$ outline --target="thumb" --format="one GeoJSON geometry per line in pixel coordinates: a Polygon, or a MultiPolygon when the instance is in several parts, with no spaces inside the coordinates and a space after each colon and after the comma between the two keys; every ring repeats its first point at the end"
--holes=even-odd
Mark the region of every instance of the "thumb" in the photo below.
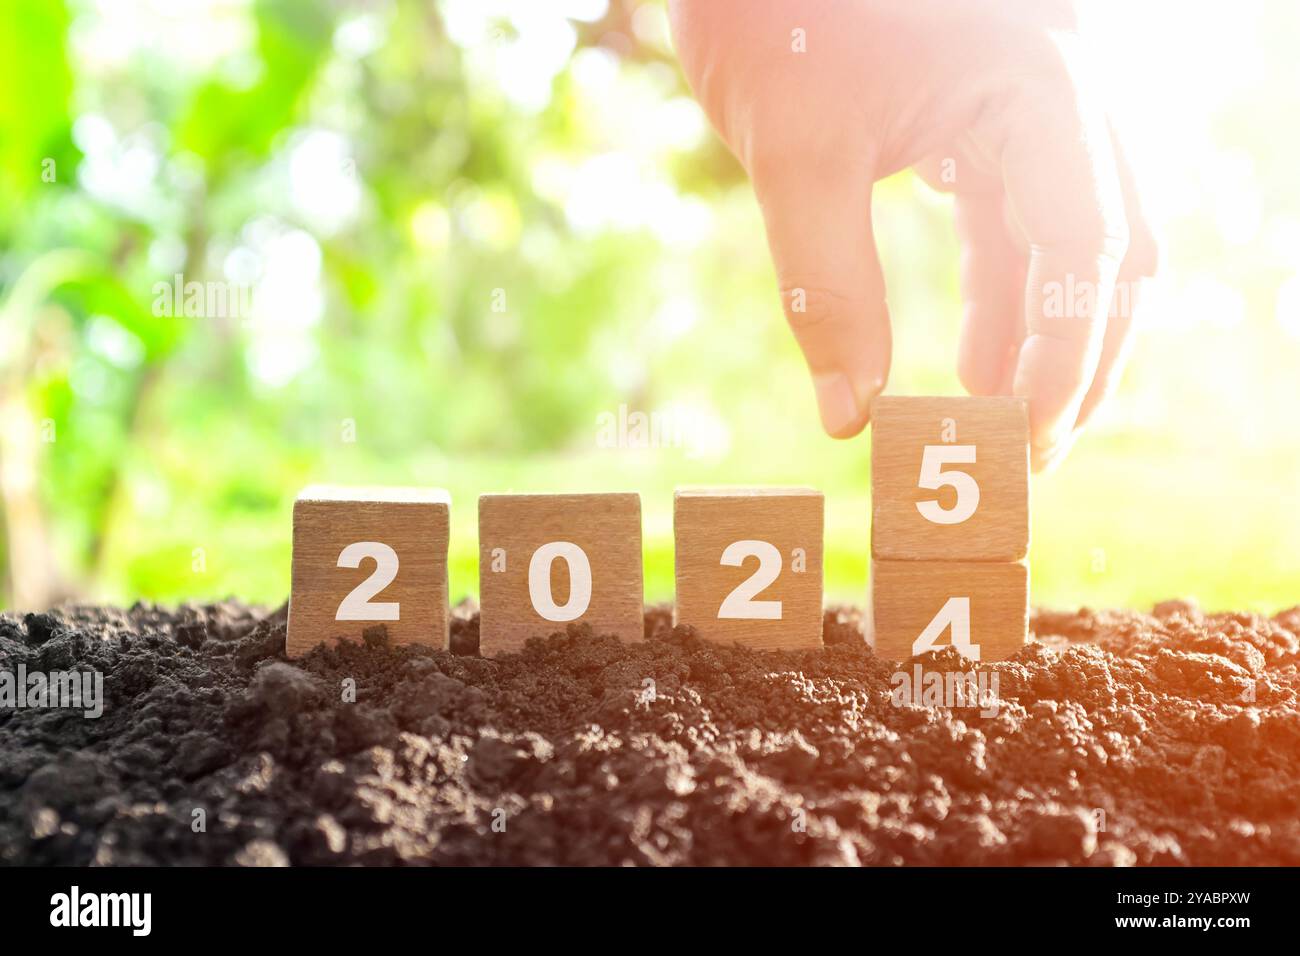
{"type": "Polygon", "coordinates": [[[872,400],[884,387],[890,363],[891,335],[882,274],[876,250],[871,221],[872,173],[865,165],[828,172],[824,164],[791,163],[789,151],[774,168],[756,163],[752,174],[778,276],[786,317],[810,368],[823,426],[833,437],[846,438],[859,434],[868,421],[872,400]]]}

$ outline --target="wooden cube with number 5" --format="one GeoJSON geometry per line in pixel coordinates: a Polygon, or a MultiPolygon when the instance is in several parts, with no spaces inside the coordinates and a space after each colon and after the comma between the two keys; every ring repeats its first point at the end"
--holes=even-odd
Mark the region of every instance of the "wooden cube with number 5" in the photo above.
{"type": "Polygon", "coordinates": [[[285,654],[294,658],[322,642],[332,643],[340,639],[360,640],[365,629],[382,623],[392,643],[418,643],[444,649],[448,639],[448,593],[447,570],[450,498],[442,489],[309,486],[294,503],[292,579],[285,654]]]}
{"type": "Polygon", "coordinates": [[[873,407],[872,468],[872,553],[875,558],[914,560],[970,560],[1017,561],[1026,557],[1029,541],[1028,514],[1028,416],[1024,400],[1006,397],[885,397],[877,399],[873,407]]]}
{"type": "Polygon", "coordinates": [[[690,489],[676,492],[674,504],[676,623],[693,626],[703,638],[720,642],[738,642],[761,648],[810,648],[822,646],[822,620],[824,500],[820,492],[802,488],[690,489]]]}
{"type": "Polygon", "coordinates": [[[484,657],[517,650],[532,636],[545,636],[564,629],[570,624],[589,624],[598,635],[613,634],[626,641],[644,639],[641,511],[639,494],[631,493],[596,493],[592,494],[484,494],[479,499],[480,584],[480,652],[484,657]]]}

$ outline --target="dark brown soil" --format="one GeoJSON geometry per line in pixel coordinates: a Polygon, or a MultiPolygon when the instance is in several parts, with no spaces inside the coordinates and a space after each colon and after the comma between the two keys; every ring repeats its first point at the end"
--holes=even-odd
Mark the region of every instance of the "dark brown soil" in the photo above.
{"type": "MultiPolygon", "coordinates": [[[[48,709],[0,709],[0,862],[15,864],[1025,864],[1300,864],[1300,607],[1270,619],[1246,614],[1207,615],[1173,601],[1146,615],[1126,612],[1036,613],[1033,643],[998,666],[999,713],[892,703],[890,666],[862,645],[855,611],[827,613],[825,651],[778,654],[712,645],[672,626],[663,608],[646,614],[646,643],[625,644],[578,630],[533,641],[523,653],[496,662],[477,658],[477,616],[463,609],[453,629],[454,653],[387,646],[385,634],[285,663],[283,610],[268,616],[235,603],[176,610],[72,608],[41,615],[0,615],[0,669],[103,671],[107,704],[100,720],[48,709]],[[356,702],[344,701],[346,680],[355,681],[356,702]]],[[[923,662],[932,669],[956,664],[950,649],[923,662]]]]}

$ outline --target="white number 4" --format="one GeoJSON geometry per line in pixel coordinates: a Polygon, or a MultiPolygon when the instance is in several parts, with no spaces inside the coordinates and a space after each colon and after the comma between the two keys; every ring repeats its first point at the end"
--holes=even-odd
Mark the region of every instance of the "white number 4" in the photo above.
{"type": "Polygon", "coordinates": [[[395,578],[398,572],[399,560],[395,551],[389,546],[380,542],[367,541],[353,543],[342,549],[336,565],[341,568],[359,568],[363,559],[372,558],[376,564],[375,570],[345,597],[338,608],[335,620],[340,621],[399,621],[400,602],[372,602],[371,599],[384,590],[395,578]]]}
{"type": "Polygon", "coordinates": [[[980,648],[978,644],[972,644],[970,638],[970,597],[950,597],[920,635],[914,641],[912,647],[912,655],[916,656],[938,647],[937,641],[946,629],[951,629],[951,645],[964,657],[977,663],[980,659],[980,648]]]}
{"type": "Polygon", "coordinates": [[[952,508],[943,509],[937,500],[916,502],[916,509],[930,522],[943,525],[954,525],[965,521],[974,514],[981,498],[978,484],[970,474],[956,469],[943,470],[944,464],[974,464],[976,460],[976,445],[926,445],[924,449],[918,487],[929,490],[937,490],[945,486],[952,486],[956,492],[956,500],[952,508]]]}

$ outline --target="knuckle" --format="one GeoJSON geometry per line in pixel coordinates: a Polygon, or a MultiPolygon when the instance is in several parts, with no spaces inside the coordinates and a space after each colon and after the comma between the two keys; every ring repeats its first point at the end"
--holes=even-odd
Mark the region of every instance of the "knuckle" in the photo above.
{"type": "Polygon", "coordinates": [[[830,320],[836,312],[838,296],[826,288],[796,279],[788,280],[783,278],[781,285],[781,296],[783,308],[788,322],[796,331],[816,326],[830,320]]]}
{"type": "Polygon", "coordinates": [[[801,149],[796,150],[792,148],[788,129],[785,137],[762,134],[751,135],[744,148],[743,163],[755,185],[761,188],[786,189],[798,183],[811,192],[810,186],[819,180],[831,177],[838,179],[842,176],[840,168],[845,161],[833,150],[800,136],[801,149]]]}
{"type": "Polygon", "coordinates": [[[756,185],[777,187],[797,185],[816,195],[818,187],[856,192],[873,181],[874,150],[865,130],[842,122],[815,122],[814,111],[807,105],[794,100],[777,105],[769,103],[753,114],[746,114],[744,127],[735,138],[739,146],[738,155],[756,185]]]}
{"type": "Polygon", "coordinates": [[[1115,270],[1125,258],[1130,244],[1130,233],[1125,221],[1114,217],[1106,218],[1099,215],[1080,223],[1067,236],[1036,244],[1038,249],[1055,262],[1076,264],[1076,269],[1084,264],[1103,273],[1108,265],[1115,270]]]}
{"type": "Polygon", "coordinates": [[[1160,244],[1146,222],[1140,222],[1133,227],[1122,267],[1122,274],[1129,278],[1154,276],[1159,269],[1161,254],[1160,244]]]}
{"type": "Polygon", "coordinates": [[[1116,276],[1114,269],[1087,269],[1080,271],[1070,270],[1053,273],[1032,285],[1027,292],[1028,318],[1028,331],[1058,339],[1086,340],[1099,335],[1104,329],[1115,288],[1116,276]]]}
{"type": "Polygon", "coordinates": [[[1131,241],[1131,235],[1127,218],[1117,207],[1110,211],[1099,207],[1094,214],[1084,217],[1069,244],[1074,252],[1089,259],[1108,260],[1117,265],[1124,260],[1131,241]]]}

